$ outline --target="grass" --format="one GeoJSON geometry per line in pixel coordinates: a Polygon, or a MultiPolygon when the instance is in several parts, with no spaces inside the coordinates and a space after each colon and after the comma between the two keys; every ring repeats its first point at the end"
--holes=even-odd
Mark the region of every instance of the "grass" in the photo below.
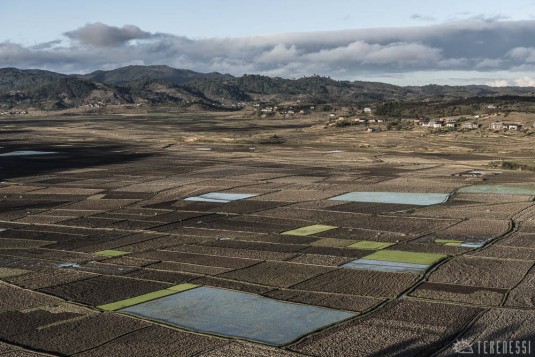
{"type": "Polygon", "coordinates": [[[101,256],[110,257],[116,257],[124,255],[131,253],[130,252],[115,250],[101,250],[103,251],[98,251],[94,253],[93,254],[101,256]]]}
{"type": "Polygon", "coordinates": [[[484,184],[480,185],[469,186],[461,188],[458,192],[463,193],[488,193],[493,194],[526,195],[535,195],[535,186],[527,185],[500,184],[494,185],[490,184],[484,184]]]}
{"type": "Polygon", "coordinates": [[[281,233],[281,234],[285,235],[306,236],[307,236],[319,233],[338,228],[337,226],[319,225],[310,225],[312,226],[308,226],[302,227],[292,230],[281,233]]]}
{"type": "Polygon", "coordinates": [[[435,243],[440,244],[445,244],[443,245],[454,243],[458,243],[460,244],[464,242],[459,240],[441,239],[437,239],[436,238],[435,243]]]}
{"type": "Polygon", "coordinates": [[[368,250],[377,250],[386,248],[393,245],[393,243],[382,242],[368,241],[360,241],[355,243],[348,246],[346,247],[352,248],[368,250]]]}
{"type": "Polygon", "coordinates": [[[165,289],[156,291],[142,295],[111,303],[103,305],[97,306],[99,309],[107,311],[115,311],[124,308],[142,303],[184,291],[192,289],[198,287],[198,285],[192,284],[179,284],[165,289]]]}
{"type": "Polygon", "coordinates": [[[29,270],[13,268],[10,268],[0,267],[0,278],[5,278],[24,274],[32,272],[29,270]]]}
{"type": "Polygon", "coordinates": [[[92,200],[99,200],[105,197],[107,195],[103,194],[95,194],[97,195],[93,195],[87,198],[87,199],[92,200]]]}
{"type": "Polygon", "coordinates": [[[382,250],[369,255],[362,258],[366,259],[405,263],[422,264],[430,265],[431,264],[446,257],[445,255],[432,253],[426,253],[414,252],[391,250],[382,250]]]}

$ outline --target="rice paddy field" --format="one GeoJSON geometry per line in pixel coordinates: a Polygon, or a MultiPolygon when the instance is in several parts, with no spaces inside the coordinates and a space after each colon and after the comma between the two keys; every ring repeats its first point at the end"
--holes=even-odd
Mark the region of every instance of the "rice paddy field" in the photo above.
{"type": "Polygon", "coordinates": [[[314,119],[247,119],[226,112],[170,115],[50,117],[0,120],[0,356],[77,356],[453,356],[459,339],[473,345],[482,340],[523,340],[535,342],[535,172],[494,170],[486,165],[497,158],[521,158],[533,154],[532,143],[506,138],[475,138],[466,147],[449,137],[431,140],[406,133],[359,133],[335,128],[325,129],[314,119]],[[275,134],[285,140],[279,144],[260,144],[275,134]],[[483,173],[476,178],[458,173],[475,171],[483,173]],[[166,125],[165,133],[158,130],[158,124],[166,125]]]}

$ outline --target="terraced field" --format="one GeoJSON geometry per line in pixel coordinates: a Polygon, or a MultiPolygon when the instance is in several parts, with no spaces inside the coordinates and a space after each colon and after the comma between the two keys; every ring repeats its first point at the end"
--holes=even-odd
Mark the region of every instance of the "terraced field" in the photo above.
{"type": "Polygon", "coordinates": [[[353,138],[340,131],[340,142],[326,141],[316,122],[303,120],[303,129],[287,128],[282,120],[270,123],[270,130],[288,139],[284,145],[250,145],[265,132],[258,121],[221,114],[221,122],[241,130],[232,139],[205,128],[203,140],[186,140],[193,124],[198,132],[203,117],[161,116],[171,129],[162,134],[147,118],[105,117],[42,118],[11,123],[25,129],[15,132],[0,126],[0,322],[0,355],[144,356],[149,355],[208,356],[407,356],[454,355],[453,345],[460,338],[473,344],[486,339],[515,339],[535,342],[533,318],[535,303],[535,174],[524,172],[497,173],[486,168],[484,179],[477,182],[458,173],[483,168],[495,156],[473,154],[463,161],[446,155],[386,150],[353,147],[353,138]]]}

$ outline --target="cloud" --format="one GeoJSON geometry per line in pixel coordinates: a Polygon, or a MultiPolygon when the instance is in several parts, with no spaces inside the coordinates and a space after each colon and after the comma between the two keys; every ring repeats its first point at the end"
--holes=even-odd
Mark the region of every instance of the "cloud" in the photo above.
{"type": "Polygon", "coordinates": [[[514,82],[516,86],[525,87],[535,87],[535,80],[534,78],[525,76],[517,79],[514,82]]]}
{"type": "Polygon", "coordinates": [[[122,44],[135,39],[144,39],[150,37],[150,33],[142,31],[139,27],[132,25],[126,25],[121,28],[107,25],[97,22],[98,23],[88,24],[74,31],[65,32],[64,35],[73,40],[77,40],[82,44],[100,47],[115,46],[122,44]]]}
{"type": "Polygon", "coordinates": [[[496,80],[485,83],[485,84],[492,87],[506,87],[512,85],[506,80],[496,80]]]}
{"type": "Polygon", "coordinates": [[[21,68],[39,68],[68,73],[83,73],[99,69],[110,69],[134,63],[149,65],[162,64],[204,72],[216,71],[234,74],[254,73],[290,77],[317,74],[352,80],[375,77],[394,78],[406,77],[408,85],[416,73],[478,72],[489,82],[493,82],[492,73],[502,72],[517,73],[506,80],[513,80],[535,69],[535,51],[532,40],[535,34],[535,21],[504,21],[488,18],[483,20],[471,19],[417,27],[360,29],[320,32],[292,33],[230,38],[191,39],[184,36],[147,32],[134,25],[116,27],[99,23],[89,24],[72,31],[65,32],[66,38],[62,41],[53,41],[29,47],[9,42],[0,43],[0,63],[4,66],[13,66],[21,68]]]}
{"type": "Polygon", "coordinates": [[[418,14],[417,13],[412,15],[409,17],[413,20],[421,21],[425,22],[429,22],[436,21],[436,17],[426,15],[418,14]]]}
{"type": "Polygon", "coordinates": [[[511,49],[507,54],[508,57],[512,59],[520,62],[529,63],[535,63],[535,49],[532,47],[527,48],[525,47],[518,47],[511,49]]]}

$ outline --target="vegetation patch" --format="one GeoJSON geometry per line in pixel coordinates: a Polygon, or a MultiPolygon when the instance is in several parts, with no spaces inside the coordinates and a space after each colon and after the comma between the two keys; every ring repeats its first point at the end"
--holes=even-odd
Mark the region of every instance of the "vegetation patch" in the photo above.
{"type": "Polygon", "coordinates": [[[414,252],[391,250],[383,250],[374,253],[365,257],[365,259],[387,261],[404,263],[423,264],[431,265],[437,261],[442,259],[446,257],[445,255],[433,253],[426,253],[414,252]]]}
{"type": "Polygon", "coordinates": [[[93,253],[96,255],[107,257],[116,257],[124,255],[131,253],[130,252],[115,250],[104,250],[93,253]]]}
{"type": "Polygon", "coordinates": [[[142,295],[119,301],[102,305],[96,307],[106,311],[113,311],[117,310],[142,303],[166,296],[198,287],[198,285],[192,284],[179,284],[165,289],[152,292],[142,295]]]}
{"type": "Polygon", "coordinates": [[[361,241],[352,244],[346,247],[352,248],[368,250],[377,250],[386,248],[393,245],[393,243],[380,242],[370,241],[361,241]]]}
{"type": "Polygon", "coordinates": [[[306,236],[312,235],[323,232],[338,228],[337,226],[319,225],[320,224],[316,225],[307,226],[292,230],[281,233],[281,234],[285,235],[306,236]]]}

